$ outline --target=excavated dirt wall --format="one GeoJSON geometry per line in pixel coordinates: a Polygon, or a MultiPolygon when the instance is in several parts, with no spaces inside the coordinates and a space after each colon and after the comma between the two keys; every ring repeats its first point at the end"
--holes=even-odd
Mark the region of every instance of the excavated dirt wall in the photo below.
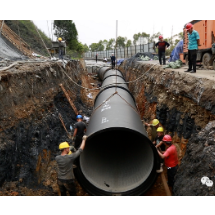
{"type": "Polygon", "coordinates": [[[215,181],[215,162],[214,158],[215,152],[215,136],[214,132],[215,128],[214,124],[215,116],[215,82],[207,79],[197,78],[188,74],[176,72],[169,69],[164,69],[156,65],[139,62],[132,63],[125,61],[119,68],[124,74],[127,81],[132,81],[129,85],[129,89],[134,95],[141,117],[145,122],[149,122],[155,118],[158,118],[165,129],[165,131],[173,136],[173,141],[177,148],[180,161],[180,165],[176,176],[176,180],[174,188],[174,195],[214,195],[215,191],[214,186],[209,188],[205,185],[201,185],[201,177],[206,176],[215,181]],[[138,77],[138,81],[134,82],[138,77]]]}
{"type": "Polygon", "coordinates": [[[62,84],[68,92],[77,109],[82,111],[86,116],[90,116],[93,102],[87,101],[86,92],[72,83],[63,72],[65,72],[76,82],[90,88],[87,77],[82,66],[79,62],[74,61],[68,64],[65,70],[61,63],[54,62],[39,63],[27,63],[22,65],[18,65],[4,72],[0,72],[0,195],[57,195],[59,191],[56,182],[56,167],[55,156],[59,154],[58,146],[60,142],[66,141],[71,142],[59,119],[59,112],[61,115],[68,131],[70,131],[70,125],[73,126],[76,121],[76,115],[72,109],[58,84],[62,84]]]}

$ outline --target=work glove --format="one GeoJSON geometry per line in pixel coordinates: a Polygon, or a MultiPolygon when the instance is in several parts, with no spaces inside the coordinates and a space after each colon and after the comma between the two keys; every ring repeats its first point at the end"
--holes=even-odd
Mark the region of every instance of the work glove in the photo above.
{"type": "Polygon", "coordinates": [[[88,135],[87,137],[85,134],[82,138],[82,140],[87,140],[88,135]]]}

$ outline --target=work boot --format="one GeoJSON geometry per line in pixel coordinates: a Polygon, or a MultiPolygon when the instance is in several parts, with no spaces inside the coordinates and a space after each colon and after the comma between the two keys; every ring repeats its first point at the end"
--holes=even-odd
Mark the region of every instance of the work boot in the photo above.
{"type": "Polygon", "coordinates": [[[191,73],[195,73],[197,72],[193,70],[191,71],[189,72],[191,73]]]}
{"type": "Polygon", "coordinates": [[[183,71],[186,72],[190,72],[192,70],[187,69],[189,70],[183,71]]]}
{"type": "Polygon", "coordinates": [[[164,163],[161,163],[160,168],[160,169],[155,171],[158,173],[164,172],[163,171],[163,166],[162,168],[163,164],[164,163]]]}

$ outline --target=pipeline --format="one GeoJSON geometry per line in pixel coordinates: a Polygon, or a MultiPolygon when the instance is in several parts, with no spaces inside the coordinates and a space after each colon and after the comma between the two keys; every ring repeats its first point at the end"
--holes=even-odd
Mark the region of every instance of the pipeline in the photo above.
{"type": "Polygon", "coordinates": [[[159,169],[160,166],[158,154],[152,143],[148,138],[144,127],[142,123],[136,107],[135,100],[129,90],[127,84],[116,85],[125,81],[122,74],[119,70],[113,70],[107,67],[103,67],[98,71],[98,75],[103,81],[101,89],[94,102],[94,110],[89,123],[86,134],[88,137],[85,148],[78,160],[77,166],[74,170],[75,176],[80,184],[89,194],[94,195],[142,195],[153,185],[157,177],[156,169],[159,169]]]}

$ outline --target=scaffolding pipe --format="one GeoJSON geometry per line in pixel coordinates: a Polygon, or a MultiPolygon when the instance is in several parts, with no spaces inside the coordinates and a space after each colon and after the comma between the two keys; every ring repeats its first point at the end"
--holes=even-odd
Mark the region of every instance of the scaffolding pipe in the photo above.
{"type": "Polygon", "coordinates": [[[74,171],[77,179],[81,185],[89,194],[94,195],[142,195],[153,185],[157,177],[156,169],[159,169],[160,166],[158,154],[152,142],[148,139],[147,134],[137,110],[134,98],[128,89],[127,85],[117,85],[116,82],[120,83],[125,80],[118,76],[122,76],[121,72],[117,70],[117,77],[112,76],[114,72],[116,75],[116,70],[101,68],[98,72],[99,77],[108,77],[103,81],[101,91],[97,96],[94,103],[94,110],[89,123],[86,134],[88,137],[85,148],[78,161],[78,166],[74,171]],[[108,85],[112,82],[112,86],[108,85]]]}

